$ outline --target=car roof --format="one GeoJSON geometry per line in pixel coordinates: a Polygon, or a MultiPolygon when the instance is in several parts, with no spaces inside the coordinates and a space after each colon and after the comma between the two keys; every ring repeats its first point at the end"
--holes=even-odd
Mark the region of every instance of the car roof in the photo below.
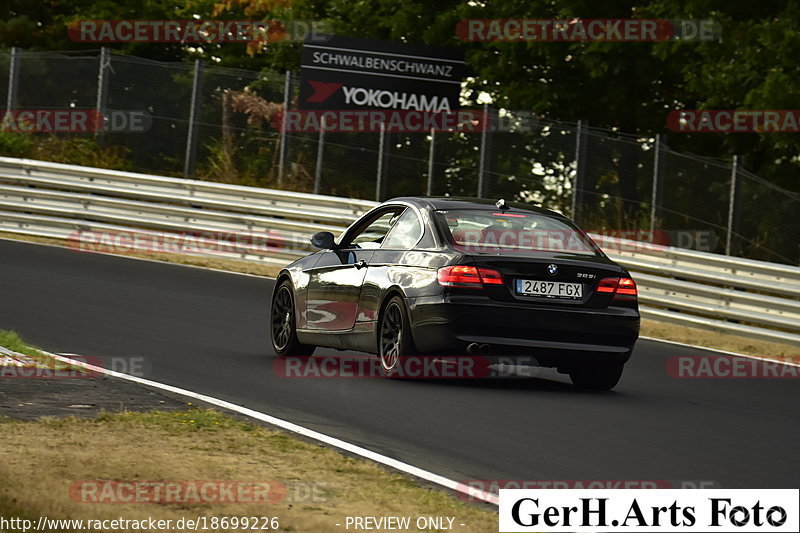
{"type": "MultiPolygon", "coordinates": [[[[398,197],[384,202],[389,203],[399,201],[410,203],[422,208],[429,208],[435,210],[478,209],[484,210],[488,208],[497,209],[496,204],[499,199],[472,198],[470,197],[398,197]]],[[[562,218],[567,218],[560,213],[537,205],[517,202],[505,202],[508,207],[512,210],[516,210],[527,211],[533,213],[562,218]]]]}

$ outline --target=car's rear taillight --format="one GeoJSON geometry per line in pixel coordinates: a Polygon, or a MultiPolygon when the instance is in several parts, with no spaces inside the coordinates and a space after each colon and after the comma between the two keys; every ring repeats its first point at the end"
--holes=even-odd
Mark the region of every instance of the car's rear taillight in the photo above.
{"type": "Polygon", "coordinates": [[[503,281],[502,274],[498,271],[493,269],[483,268],[477,268],[482,281],[484,284],[497,285],[502,285],[503,281]]]}
{"type": "Polygon", "coordinates": [[[596,289],[596,292],[603,293],[614,293],[616,290],[619,282],[619,278],[604,278],[600,280],[596,289]]]}
{"type": "Polygon", "coordinates": [[[497,270],[464,265],[454,265],[438,269],[437,277],[439,284],[443,286],[450,286],[481,289],[484,284],[491,285],[502,285],[503,281],[501,273],[497,270]]]}
{"type": "Polygon", "coordinates": [[[638,294],[636,284],[634,280],[630,278],[620,278],[616,293],[614,296],[615,299],[636,299],[638,294]]]}
{"type": "Polygon", "coordinates": [[[635,300],[637,297],[637,288],[633,279],[629,278],[603,278],[598,283],[595,292],[600,293],[613,294],[613,299],[624,300],[635,300]]]}

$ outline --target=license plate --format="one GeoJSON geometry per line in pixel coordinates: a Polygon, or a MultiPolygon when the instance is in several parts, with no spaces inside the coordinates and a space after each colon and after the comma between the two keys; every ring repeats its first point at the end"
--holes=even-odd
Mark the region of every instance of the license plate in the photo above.
{"type": "Polygon", "coordinates": [[[532,296],[567,298],[571,298],[575,299],[582,298],[582,284],[577,283],[554,282],[538,280],[532,280],[516,279],[516,292],[521,295],[532,296]]]}

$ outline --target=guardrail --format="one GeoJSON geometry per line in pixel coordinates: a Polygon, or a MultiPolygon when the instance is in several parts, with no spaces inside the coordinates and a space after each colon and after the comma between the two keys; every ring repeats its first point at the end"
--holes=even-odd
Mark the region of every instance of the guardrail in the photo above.
{"type": "MultiPolygon", "coordinates": [[[[0,157],[0,231],[69,240],[78,249],[120,248],[131,251],[178,251],[182,253],[282,265],[309,252],[308,235],[323,230],[338,232],[377,203],[369,201],[107,170],[31,160],[0,157]]],[[[640,306],[643,317],[726,332],[800,346],[800,268],[790,266],[599,236],[594,236],[610,256],[629,267],[640,288],[640,306]]]]}

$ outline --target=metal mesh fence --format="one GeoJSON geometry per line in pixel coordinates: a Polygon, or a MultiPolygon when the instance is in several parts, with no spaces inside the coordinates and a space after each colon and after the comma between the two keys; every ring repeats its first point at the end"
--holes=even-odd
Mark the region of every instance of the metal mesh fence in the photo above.
{"type": "Polygon", "coordinates": [[[244,70],[213,67],[204,67],[202,71],[199,90],[196,124],[197,129],[195,158],[198,163],[194,175],[205,179],[258,186],[267,186],[269,173],[277,166],[277,136],[273,129],[261,119],[255,119],[252,127],[248,127],[248,115],[235,111],[235,101],[240,93],[247,93],[273,103],[282,101],[282,89],[276,93],[274,80],[262,80],[256,73],[244,70]],[[244,91],[253,86],[258,87],[244,91]]]}
{"type": "MultiPolygon", "coordinates": [[[[375,194],[378,164],[379,142],[379,135],[372,133],[342,132],[325,132],[319,193],[360,198],[372,198],[375,194]]],[[[315,144],[313,154],[316,159],[319,136],[314,137],[315,144]]],[[[292,156],[297,152],[297,147],[293,147],[292,156]]]]}
{"type": "Polygon", "coordinates": [[[5,110],[8,96],[8,85],[7,80],[9,80],[9,71],[11,59],[11,55],[10,52],[0,52],[0,106],[5,110]]]}
{"type": "MultiPolygon", "coordinates": [[[[144,172],[192,177],[233,183],[379,200],[404,195],[480,196],[538,203],[574,216],[583,227],[595,231],[657,230],[676,246],[795,264],[800,258],[800,194],[782,189],[740,168],[732,195],[732,161],[673,152],[655,139],[551,120],[525,121],[525,114],[496,110],[488,132],[384,133],[383,143],[379,132],[325,132],[321,151],[319,132],[280,132],[275,113],[284,107],[285,75],[202,65],[194,98],[195,64],[159,62],[125,55],[90,53],[21,52],[15,109],[101,108],[107,111],[144,111],[151,117],[146,131],[109,131],[89,137],[101,148],[114,147],[122,153],[128,168],[144,172]],[[99,79],[102,56],[110,58],[104,71],[105,85],[99,79]]],[[[10,53],[1,52],[0,65],[0,104],[5,110],[10,82],[10,53]]],[[[298,76],[292,76],[290,109],[297,109],[298,76]]],[[[7,150],[15,143],[0,143],[0,155],[17,155],[7,150]]]]}
{"type": "Polygon", "coordinates": [[[488,149],[487,183],[483,194],[487,196],[497,196],[524,202],[535,202],[554,209],[563,210],[570,205],[572,181],[575,164],[575,125],[557,123],[549,121],[536,124],[528,132],[524,129],[507,131],[492,131],[487,141],[488,149]]]}
{"type": "Polygon", "coordinates": [[[427,162],[429,150],[428,136],[423,133],[394,133],[388,135],[386,156],[385,177],[387,183],[386,192],[382,196],[386,198],[409,195],[414,196],[425,195],[427,187],[427,162]]]}
{"type": "MultiPolygon", "coordinates": [[[[318,134],[312,133],[286,133],[284,141],[287,146],[287,162],[285,171],[286,176],[280,186],[296,190],[306,192],[314,191],[318,145],[318,134]]],[[[326,182],[325,176],[321,175],[321,184],[326,182]]],[[[361,198],[368,196],[355,196],[361,198]]]]}
{"type": "Polygon", "coordinates": [[[731,251],[732,254],[775,262],[794,264],[800,264],[800,194],[788,192],[745,170],[740,169],[738,173],[736,204],[731,251]]]}
{"type": "Polygon", "coordinates": [[[731,162],[698,157],[666,150],[664,159],[662,200],[658,210],[658,227],[673,231],[672,242],[681,247],[723,253],[725,251],[731,176],[731,162]]]}
{"type": "Polygon", "coordinates": [[[626,231],[649,228],[653,180],[654,144],[652,139],[639,139],[624,135],[610,135],[607,131],[588,129],[584,137],[585,149],[580,159],[585,168],[579,187],[576,205],[576,217],[582,225],[595,231],[610,230],[626,231]]]}
{"type": "MultiPolygon", "coordinates": [[[[107,108],[111,110],[136,111],[146,111],[153,120],[147,132],[116,132],[105,135],[104,142],[124,147],[128,152],[128,156],[137,170],[180,176],[184,165],[184,156],[186,147],[190,110],[193,69],[191,65],[179,63],[164,63],[127,56],[113,55],[107,73],[109,78],[107,108]]],[[[96,95],[96,85],[93,90],[96,95]]]]}
{"type": "Polygon", "coordinates": [[[86,109],[94,109],[96,105],[96,97],[99,62],[96,54],[90,55],[67,53],[32,53],[23,51],[20,55],[19,77],[16,106],[21,109],[65,109],[69,108],[86,109]]]}
{"type": "MultiPolygon", "coordinates": [[[[478,184],[478,168],[480,152],[480,133],[458,133],[436,132],[434,138],[434,161],[432,175],[432,195],[469,196],[476,196],[478,184]]],[[[425,173],[426,179],[428,174],[426,169],[425,173]]]]}

